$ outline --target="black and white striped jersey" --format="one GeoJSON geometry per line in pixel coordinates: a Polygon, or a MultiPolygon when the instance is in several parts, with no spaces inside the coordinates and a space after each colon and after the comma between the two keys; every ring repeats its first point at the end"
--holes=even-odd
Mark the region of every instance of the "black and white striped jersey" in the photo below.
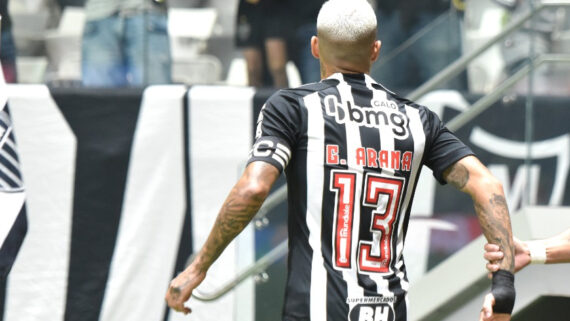
{"type": "Polygon", "coordinates": [[[320,82],[277,92],[266,103],[259,116],[255,142],[248,162],[265,161],[286,172],[288,186],[289,240],[288,276],[284,307],[284,320],[300,320],[323,321],[329,320],[382,321],[406,320],[406,295],[408,285],[402,253],[412,200],[422,165],[430,166],[437,180],[444,184],[443,172],[447,167],[473,152],[448,131],[435,114],[425,107],[399,97],[384,88],[367,75],[338,73],[320,82]]]}

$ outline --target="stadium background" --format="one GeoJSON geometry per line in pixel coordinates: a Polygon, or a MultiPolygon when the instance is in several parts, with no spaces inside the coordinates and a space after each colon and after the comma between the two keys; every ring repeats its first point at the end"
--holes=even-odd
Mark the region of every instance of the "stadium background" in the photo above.
{"type": "MultiPolygon", "coordinates": [[[[204,239],[223,197],[238,176],[245,162],[253,134],[254,116],[271,91],[246,88],[200,86],[158,86],[118,93],[107,90],[53,90],[37,85],[9,85],[9,104],[17,134],[22,170],[26,182],[29,231],[7,285],[4,301],[4,320],[156,320],[165,318],[166,312],[162,296],[171,276],[181,269],[192,252],[204,239]]],[[[412,281],[479,235],[480,230],[469,199],[450,188],[436,185],[427,170],[417,191],[416,204],[407,242],[407,261],[410,268],[417,264],[422,270],[412,269],[412,281]]],[[[524,159],[499,153],[491,147],[501,139],[514,146],[522,144],[521,129],[524,123],[524,99],[518,99],[507,104],[499,103],[478,118],[475,123],[458,131],[458,135],[470,144],[481,159],[505,179],[505,188],[514,214],[521,206],[524,159]]],[[[537,144],[547,144],[548,156],[536,158],[533,181],[536,205],[569,206],[568,178],[570,138],[566,121],[570,116],[567,98],[537,97],[537,144]]],[[[252,280],[214,304],[214,310],[195,305],[195,320],[206,320],[211,312],[219,319],[218,308],[246,315],[237,319],[229,313],[223,317],[229,320],[243,320],[257,314],[256,320],[275,318],[280,311],[285,264],[283,260],[268,269],[269,281],[255,285],[252,280]]],[[[286,208],[282,206],[269,216],[271,224],[257,231],[250,227],[208,277],[204,291],[212,291],[284,239],[286,235],[286,208]]],[[[459,107],[451,105],[440,110],[444,119],[454,116],[459,107]]],[[[439,92],[439,101],[458,97],[456,92],[439,92]]],[[[479,97],[467,95],[464,104],[479,97]]],[[[481,256],[472,260],[483,266],[481,256]]]]}
{"type": "MultiPolygon", "coordinates": [[[[205,238],[224,196],[240,174],[250,148],[256,116],[263,102],[274,90],[232,86],[173,85],[121,90],[52,87],[20,84],[5,87],[17,137],[21,167],[26,186],[29,230],[10,277],[0,290],[0,320],[270,320],[279,319],[286,265],[283,258],[267,269],[267,274],[250,278],[221,299],[211,303],[193,302],[194,313],[188,317],[168,311],[162,298],[170,278],[181,270],[205,238]]],[[[533,97],[534,158],[528,163],[525,136],[527,99],[525,95],[508,94],[457,132],[503,182],[511,211],[515,216],[525,205],[540,205],[554,208],[570,206],[568,172],[570,168],[569,95],[537,95],[533,97]],[[524,170],[530,162],[530,175],[524,170]]],[[[428,170],[424,170],[418,190],[407,240],[406,259],[413,283],[481,235],[469,198],[451,188],[436,185],[428,170]]],[[[202,289],[207,292],[220,286],[286,238],[286,207],[280,204],[269,216],[269,224],[258,229],[250,226],[214,267],[202,289]]],[[[419,102],[428,105],[447,121],[466,109],[485,93],[439,90],[424,96],[419,102]]],[[[566,320],[561,312],[568,303],[568,292],[527,309],[517,320],[539,320],[532,316],[546,309],[552,313],[548,320],[566,320]]],[[[226,43],[213,36],[206,40],[211,47],[225,48],[226,43]]],[[[480,255],[471,259],[480,266],[482,275],[484,262],[480,255]]],[[[568,227],[552,224],[552,234],[568,227]]],[[[221,74],[228,74],[231,66],[224,64],[221,74]]],[[[195,50],[193,45],[181,50],[195,50]]],[[[228,21],[218,17],[222,25],[228,21]]]]}

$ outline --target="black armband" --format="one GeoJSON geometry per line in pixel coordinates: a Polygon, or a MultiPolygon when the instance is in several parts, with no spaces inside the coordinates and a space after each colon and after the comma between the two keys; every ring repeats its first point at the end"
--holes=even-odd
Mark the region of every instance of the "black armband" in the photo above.
{"type": "Polygon", "coordinates": [[[511,314],[513,310],[516,295],[514,285],[514,274],[508,271],[504,270],[500,270],[493,273],[491,293],[492,293],[495,299],[495,304],[493,308],[493,312],[498,313],[502,313],[511,314]]]}

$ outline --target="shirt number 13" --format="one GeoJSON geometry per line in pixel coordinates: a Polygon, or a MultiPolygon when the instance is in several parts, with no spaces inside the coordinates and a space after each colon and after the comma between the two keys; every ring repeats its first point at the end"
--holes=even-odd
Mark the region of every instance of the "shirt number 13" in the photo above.
{"type": "MultiPolygon", "coordinates": [[[[399,209],[404,180],[400,178],[382,176],[377,174],[368,173],[365,177],[363,189],[362,206],[372,208],[370,219],[370,230],[373,236],[373,240],[359,240],[357,245],[358,263],[359,270],[363,272],[382,273],[389,272],[389,268],[392,258],[391,245],[395,222],[399,209]]],[[[333,261],[336,269],[351,269],[352,255],[353,222],[355,209],[356,179],[356,173],[342,170],[333,170],[331,173],[330,190],[335,193],[335,202],[333,240],[333,261]]]]}

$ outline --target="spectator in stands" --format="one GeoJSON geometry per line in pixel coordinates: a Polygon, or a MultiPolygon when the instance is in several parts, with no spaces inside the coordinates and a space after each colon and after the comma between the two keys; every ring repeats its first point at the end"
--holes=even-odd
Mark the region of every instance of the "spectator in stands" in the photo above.
{"type": "Polygon", "coordinates": [[[16,57],[16,49],[12,32],[12,25],[8,10],[8,0],[0,0],[0,11],[1,21],[0,32],[1,30],[0,39],[0,61],[5,80],[9,83],[13,83],[17,82],[16,57]]]}
{"type": "Polygon", "coordinates": [[[290,16],[288,14],[288,4],[286,0],[239,0],[237,23],[235,38],[236,46],[242,50],[247,66],[248,84],[255,87],[272,86],[279,88],[284,88],[288,86],[288,79],[286,71],[287,57],[287,47],[286,42],[290,16]]]}
{"type": "MultiPolygon", "coordinates": [[[[382,39],[382,49],[383,53],[372,72],[386,87],[394,89],[411,89],[419,86],[457,59],[461,56],[461,36],[458,10],[462,10],[463,2],[458,0],[383,0],[377,2],[377,14],[379,21],[379,39],[382,39]],[[423,33],[409,48],[393,51],[419,32],[423,33]]],[[[466,88],[466,81],[462,76],[459,81],[455,79],[443,85],[448,88],[461,89],[466,88]]]]}
{"type": "MultiPolygon", "coordinates": [[[[529,57],[529,51],[531,39],[530,34],[532,34],[534,28],[534,36],[532,40],[535,46],[534,50],[536,55],[546,53],[550,51],[550,40],[554,27],[553,15],[556,14],[551,10],[544,10],[535,21],[534,26],[528,24],[520,30],[517,30],[502,43],[502,51],[506,66],[507,73],[511,74],[527,61],[529,57]]],[[[515,19],[526,13],[530,10],[530,6],[526,1],[522,2],[518,0],[494,0],[499,4],[509,11],[508,19],[515,19]]]]}
{"type": "Polygon", "coordinates": [[[316,35],[316,19],[320,8],[326,0],[291,0],[292,4],[295,9],[295,15],[291,17],[294,19],[294,24],[292,38],[289,42],[291,46],[290,51],[293,60],[299,71],[303,83],[320,82],[320,65],[318,60],[313,57],[311,53],[310,42],[311,37],[316,35]]]}
{"type": "Polygon", "coordinates": [[[142,86],[150,84],[162,84],[171,82],[171,60],[167,27],[167,14],[164,0],[87,0],[85,7],[87,21],[84,30],[82,48],[82,83],[86,86],[142,86]]]}
{"type": "MultiPolygon", "coordinates": [[[[522,28],[511,33],[502,43],[501,49],[505,65],[505,76],[510,76],[527,64],[529,60],[544,54],[553,53],[566,53],[565,47],[557,48],[556,41],[564,40],[557,38],[557,32],[565,29],[570,11],[560,8],[548,8],[539,12],[533,20],[526,23],[522,28]]],[[[565,95],[570,93],[570,82],[567,65],[560,65],[548,64],[536,69],[534,72],[533,93],[547,95],[565,95]]],[[[505,19],[505,25],[520,18],[528,13],[532,8],[530,1],[515,0],[493,0],[506,9],[508,13],[505,19]]],[[[518,81],[514,89],[523,94],[528,92],[528,81],[518,81]]]]}

